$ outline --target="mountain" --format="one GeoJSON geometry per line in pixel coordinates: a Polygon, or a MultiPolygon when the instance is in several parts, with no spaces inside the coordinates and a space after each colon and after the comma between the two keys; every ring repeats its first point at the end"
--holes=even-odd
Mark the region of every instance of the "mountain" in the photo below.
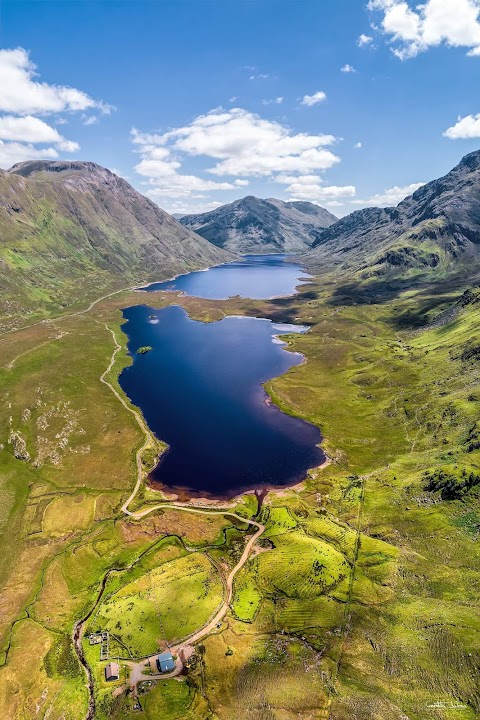
{"type": "Polygon", "coordinates": [[[461,266],[473,270],[480,262],[480,150],[464,157],[458,165],[446,175],[423,186],[396,207],[362,209],[343,218],[322,232],[313,243],[312,249],[306,256],[308,264],[321,266],[332,265],[339,267],[364,270],[369,276],[433,270],[435,273],[451,271],[461,266]]]}
{"type": "Polygon", "coordinates": [[[127,182],[107,169],[90,162],[33,161],[17,164],[7,171],[0,171],[0,321],[6,327],[27,316],[41,316],[66,306],[150,279],[163,279],[176,273],[227,261],[231,256],[182,225],[137,191],[127,182]]]}
{"type": "Polygon", "coordinates": [[[300,252],[310,247],[322,230],[335,222],[337,218],[326,210],[312,203],[306,202],[285,202],[275,199],[260,199],[253,196],[248,196],[209,212],[195,215],[185,215],[179,220],[183,225],[198,233],[215,245],[235,252],[248,253],[257,253],[300,252]]]}

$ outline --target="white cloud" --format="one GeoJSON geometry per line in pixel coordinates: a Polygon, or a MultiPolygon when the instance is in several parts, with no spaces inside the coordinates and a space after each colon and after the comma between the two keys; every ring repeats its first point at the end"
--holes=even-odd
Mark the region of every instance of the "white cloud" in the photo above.
{"type": "Polygon", "coordinates": [[[382,193],[374,195],[368,199],[364,200],[358,199],[352,201],[352,203],[364,206],[376,206],[380,207],[385,206],[394,206],[413,193],[426,183],[414,183],[401,187],[395,186],[386,190],[382,193]]]}
{"type": "Polygon", "coordinates": [[[143,133],[139,131],[135,128],[133,128],[130,133],[132,142],[136,144],[144,146],[149,145],[155,146],[164,144],[163,135],[154,133],[143,133]]]}
{"type": "Polygon", "coordinates": [[[181,168],[181,163],[174,161],[167,161],[159,159],[152,159],[146,155],[135,167],[136,172],[141,175],[156,180],[174,175],[177,169],[181,168]]]}
{"type": "Polygon", "coordinates": [[[172,199],[177,203],[174,212],[192,211],[192,200],[210,201],[208,194],[212,192],[237,190],[248,186],[250,177],[275,177],[275,181],[290,186],[287,191],[314,200],[337,197],[341,193],[351,196],[356,189],[321,186],[322,180],[316,173],[329,168],[339,162],[339,158],[326,147],[334,143],[337,139],[331,135],[295,133],[285,126],[240,108],[224,109],[218,108],[205,115],[198,116],[188,125],[160,133],[143,133],[134,129],[130,135],[140,158],[134,170],[146,179],[147,194],[165,208],[172,199]],[[189,158],[201,157],[216,161],[196,174],[183,173],[182,168],[189,158]]]}
{"type": "Polygon", "coordinates": [[[314,174],[304,175],[287,175],[281,174],[275,177],[276,182],[288,185],[286,191],[290,196],[290,200],[306,200],[318,203],[333,200],[340,198],[349,198],[355,196],[356,190],[354,186],[331,186],[325,185],[323,179],[314,174]]]}
{"type": "Polygon", "coordinates": [[[4,140],[31,142],[34,143],[58,143],[63,142],[64,138],[59,134],[57,130],[38,118],[29,115],[24,117],[4,116],[0,117],[0,138],[4,140]]]}
{"type": "Polygon", "coordinates": [[[346,73],[355,73],[357,72],[355,68],[351,65],[347,63],[341,68],[341,72],[346,73]]]}
{"type": "Polygon", "coordinates": [[[4,142],[0,139],[0,168],[7,169],[17,163],[29,160],[38,159],[54,159],[58,158],[58,152],[52,147],[40,149],[31,144],[25,144],[17,142],[4,142]]]}
{"type": "Polygon", "coordinates": [[[262,100],[262,104],[268,106],[266,105],[277,104],[282,104],[284,100],[284,97],[280,96],[273,99],[266,99],[262,100]]]}
{"type": "Polygon", "coordinates": [[[294,175],[280,174],[275,177],[275,182],[288,185],[292,183],[296,183],[304,185],[317,184],[324,183],[323,179],[318,176],[314,174],[302,175],[294,175]]]}
{"type": "MultiPolygon", "coordinates": [[[[100,101],[95,100],[81,90],[66,86],[51,85],[37,80],[36,68],[25,49],[0,49],[0,110],[8,114],[0,116],[0,138],[2,142],[0,150],[1,165],[6,168],[15,163],[30,159],[56,159],[59,151],[71,153],[80,149],[78,143],[64,138],[57,129],[35,115],[56,115],[55,124],[59,125],[66,124],[67,120],[57,114],[79,112],[94,109],[101,113],[108,114],[113,108],[100,101]],[[49,147],[36,147],[39,145],[49,145],[49,147]]],[[[91,124],[96,121],[96,116],[82,115],[83,124],[91,124]]]]}
{"type": "Polygon", "coordinates": [[[410,41],[415,41],[419,38],[420,23],[420,19],[417,13],[413,12],[405,2],[392,4],[386,11],[382,24],[384,31],[391,34],[396,38],[401,38],[410,41]]]}
{"type": "MultiPolygon", "coordinates": [[[[205,197],[202,193],[220,190],[232,190],[236,187],[234,184],[226,182],[217,182],[201,178],[197,176],[174,173],[170,175],[150,180],[150,184],[155,186],[153,189],[147,190],[145,194],[153,198],[160,198],[165,197],[174,198],[189,197],[198,198],[205,197]]],[[[139,172],[138,166],[134,169],[139,172]]]]}
{"type": "Polygon", "coordinates": [[[306,185],[293,183],[286,189],[290,194],[290,200],[306,200],[317,203],[338,198],[349,198],[355,196],[356,190],[355,186],[323,186],[318,184],[306,185]]]}
{"type": "Polygon", "coordinates": [[[383,13],[381,28],[384,33],[389,36],[394,46],[392,50],[396,56],[403,60],[413,57],[419,53],[442,44],[452,47],[463,47],[471,49],[467,54],[471,56],[480,56],[480,5],[478,0],[427,0],[422,4],[412,6],[404,0],[370,0],[368,8],[373,11],[379,11],[383,13]]]}
{"type": "Polygon", "coordinates": [[[183,215],[192,214],[199,214],[214,210],[225,204],[217,201],[205,202],[197,202],[189,203],[182,200],[173,200],[175,201],[163,203],[166,210],[171,214],[183,215]]]}
{"type": "Polygon", "coordinates": [[[80,146],[77,142],[68,140],[62,140],[61,142],[57,144],[57,148],[65,152],[75,152],[79,150],[80,146]]]}
{"type": "MultiPolygon", "coordinates": [[[[268,176],[276,172],[296,172],[303,173],[314,170],[325,170],[339,162],[339,158],[324,147],[333,144],[336,139],[331,135],[312,135],[305,133],[294,134],[285,126],[240,108],[233,108],[229,110],[217,109],[205,115],[199,116],[189,125],[172,130],[162,135],[143,135],[144,155],[150,157],[156,146],[163,152],[182,153],[193,156],[206,156],[219,161],[207,172],[220,176],[268,176]]],[[[139,140],[134,134],[133,140],[138,144],[139,140]]]]}
{"type": "Polygon", "coordinates": [[[13,164],[24,160],[40,158],[52,159],[58,157],[57,149],[66,152],[76,152],[79,148],[78,143],[67,140],[54,128],[38,118],[32,116],[16,117],[7,115],[0,117],[0,140],[2,144],[0,150],[1,161],[0,166],[9,167],[13,164]],[[35,148],[35,144],[52,144],[56,147],[42,148],[35,148]]]}
{"type": "Polygon", "coordinates": [[[139,148],[141,160],[135,167],[136,172],[148,179],[148,184],[155,187],[145,193],[154,199],[165,197],[175,198],[186,197],[203,197],[197,193],[209,192],[216,190],[231,190],[236,188],[238,183],[218,182],[191,175],[185,175],[177,172],[181,167],[181,163],[176,159],[172,157],[169,149],[163,146],[165,136],[155,134],[141,133],[134,128],[131,133],[132,140],[139,148]]]}
{"type": "Polygon", "coordinates": [[[87,126],[97,124],[98,122],[98,117],[94,115],[90,115],[92,116],[85,116],[83,120],[83,124],[87,126]]]}
{"type": "Polygon", "coordinates": [[[373,37],[369,36],[365,34],[361,34],[358,38],[357,40],[357,44],[359,47],[363,47],[367,46],[373,42],[373,37]]]}
{"type": "Polygon", "coordinates": [[[339,158],[330,151],[319,147],[297,151],[293,143],[284,143],[279,139],[275,147],[271,147],[268,154],[260,154],[254,146],[250,152],[235,156],[219,163],[208,171],[214,174],[222,176],[227,175],[254,176],[268,176],[275,172],[281,171],[290,172],[307,172],[313,170],[325,170],[339,162],[339,158]],[[292,149],[288,150],[288,144],[292,149]]]}
{"type": "Polygon", "coordinates": [[[355,143],[353,147],[355,148],[353,149],[361,149],[362,147],[362,143],[360,142],[356,142],[358,143],[355,143]]]}
{"type": "Polygon", "coordinates": [[[72,112],[95,108],[104,113],[109,113],[112,108],[101,101],[96,101],[84,92],[71,87],[53,85],[36,81],[36,66],[31,62],[28,52],[22,48],[0,50],[0,110],[20,115],[38,114],[42,115],[67,111],[72,112]]]}
{"type": "Polygon", "coordinates": [[[465,139],[480,138],[480,113],[475,115],[470,115],[463,117],[459,117],[457,123],[445,131],[443,135],[451,139],[465,139]]]}
{"type": "Polygon", "coordinates": [[[324,91],[318,91],[311,95],[305,95],[300,103],[309,107],[319,103],[325,101],[327,96],[324,91]]]}

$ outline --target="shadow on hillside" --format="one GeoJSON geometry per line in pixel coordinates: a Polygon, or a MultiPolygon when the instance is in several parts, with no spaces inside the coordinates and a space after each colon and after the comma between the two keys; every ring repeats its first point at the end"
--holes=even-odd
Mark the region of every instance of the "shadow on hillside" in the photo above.
{"type": "Polygon", "coordinates": [[[430,323],[437,313],[441,313],[457,302],[463,288],[470,284],[464,274],[458,273],[447,278],[435,279],[429,274],[418,276],[414,279],[410,278],[398,278],[386,280],[375,280],[364,284],[351,282],[340,285],[335,289],[327,303],[336,307],[341,306],[373,304],[385,305],[401,296],[404,292],[408,291],[416,293],[410,298],[410,306],[403,309],[399,312],[394,310],[385,320],[397,330],[412,330],[424,327],[430,323]]]}
{"type": "Polygon", "coordinates": [[[422,283],[418,281],[414,282],[410,279],[392,279],[388,280],[378,280],[361,283],[350,282],[337,286],[333,292],[331,297],[326,303],[335,306],[363,304],[383,304],[397,298],[400,294],[408,289],[413,289],[422,283]]]}

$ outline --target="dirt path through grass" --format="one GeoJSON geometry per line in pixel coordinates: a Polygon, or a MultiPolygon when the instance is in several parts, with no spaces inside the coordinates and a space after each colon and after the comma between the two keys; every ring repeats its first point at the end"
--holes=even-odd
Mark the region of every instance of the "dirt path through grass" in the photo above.
{"type": "MultiPolygon", "coordinates": [[[[143,453],[156,445],[156,441],[140,413],[131,407],[107,378],[113,367],[118,353],[122,349],[113,330],[105,323],[105,328],[112,334],[115,345],[109,364],[100,377],[100,381],[108,387],[126,410],[134,416],[145,437],[144,444],[136,451],[136,461],[137,475],[135,485],[131,493],[121,507],[122,512],[129,517],[139,520],[159,509],[168,508],[190,513],[229,516],[257,529],[247,542],[239,560],[227,577],[225,583],[225,599],[212,618],[203,626],[170,649],[177,657],[175,670],[171,673],[157,675],[165,679],[173,678],[179,675],[183,669],[182,652],[187,646],[197,643],[212,632],[222,620],[229,609],[233,593],[234,578],[245,565],[256,542],[265,530],[265,526],[254,520],[240,516],[228,508],[209,509],[181,503],[163,502],[135,512],[128,509],[135,498],[144,480],[143,453]]],[[[92,673],[86,661],[82,646],[83,631],[86,623],[99,601],[103,591],[104,585],[94,607],[86,617],[75,624],[74,633],[74,645],[77,656],[87,675],[87,686],[89,693],[89,709],[85,720],[91,720],[95,711],[95,700],[92,673]]],[[[144,673],[143,668],[156,654],[138,661],[126,661],[125,664],[131,668],[130,683],[135,690],[138,681],[153,679],[154,675],[144,673]]]]}
{"type": "MultiPolygon", "coordinates": [[[[167,503],[162,503],[136,513],[128,512],[130,516],[139,519],[158,509],[165,507],[192,513],[231,516],[258,529],[248,541],[238,562],[230,572],[225,582],[226,593],[224,601],[213,617],[202,627],[176,645],[170,647],[171,652],[178,656],[175,670],[171,673],[158,676],[164,678],[170,678],[178,676],[183,668],[183,662],[180,656],[182,652],[187,646],[195,644],[215,630],[228,611],[232,599],[234,578],[246,563],[255,544],[265,530],[265,526],[253,520],[244,518],[229,510],[211,510],[192,507],[185,504],[167,503]]],[[[157,653],[136,663],[132,662],[127,663],[131,668],[130,684],[133,688],[139,681],[151,679],[156,676],[144,674],[142,669],[148,661],[156,657],[157,653]]]]}
{"type": "Polygon", "coordinates": [[[143,479],[143,455],[146,450],[156,446],[156,441],[140,413],[130,406],[106,377],[111,371],[118,353],[122,348],[118,341],[114,331],[105,323],[106,328],[111,334],[115,344],[114,350],[107,368],[101,376],[100,381],[108,387],[123,406],[129,412],[134,416],[141,430],[145,436],[145,440],[143,444],[136,452],[136,459],[137,477],[135,485],[130,495],[120,509],[127,515],[133,515],[128,509],[128,507],[135,497],[141,486],[143,479]]]}
{"type": "Polygon", "coordinates": [[[135,291],[138,286],[131,286],[133,287],[124,288],[107,294],[96,299],[85,309],[57,316],[53,318],[45,318],[29,325],[13,328],[0,333],[0,341],[6,336],[12,333],[17,332],[48,323],[52,323],[58,321],[68,318],[74,317],[88,313],[99,303],[104,300],[124,292],[135,291]]]}

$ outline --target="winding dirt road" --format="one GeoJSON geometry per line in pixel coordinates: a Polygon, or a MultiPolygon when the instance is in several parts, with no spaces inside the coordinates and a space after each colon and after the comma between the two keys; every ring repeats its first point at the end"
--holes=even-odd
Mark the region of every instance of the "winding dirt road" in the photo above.
{"type": "MultiPolygon", "coordinates": [[[[176,667],[173,673],[158,675],[163,678],[172,678],[178,676],[184,667],[180,656],[185,648],[198,642],[215,630],[229,609],[233,593],[233,586],[234,578],[248,560],[251,552],[256,542],[265,530],[265,526],[253,520],[244,518],[229,510],[211,510],[192,507],[184,504],[168,503],[162,503],[136,513],[128,512],[130,516],[139,519],[158,509],[167,507],[182,511],[203,514],[231,516],[258,529],[248,541],[238,562],[230,572],[225,582],[226,591],[224,601],[211,620],[200,629],[170,648],[172,654],[177,655],[176,667]]],[[[156,657],[157,654],[145,658],[138,662],[126,662],[132,669],[130,683],[133,688],[139,681],[151,679],[156,676],[144,674],[142,669],[150,659],[156,657]]]]}
{"type": "Polygon", "coordinates": [[[134,287],[123,288],[104,295],[91,302],[89,306],[81,310],[66,314],[62,314],[52,318],[45,318],[36,322],[23,326],[6,330],[0,333],[0,341],[7,335],[41,325],[51,323],[65,319],[85,314],[89,312],[99,303],[104,300],[121,293],[136,290],[138,286],[132,286],[134,287]]]}
{"type": "Polygon", "coordinates": [[[157,447],[156,439],[147,426],[141,414],[130,406],[111,383],[106,379],[113,366],[117,355],[122,348],[118,341],[114,331],[105,323],[105,328],[110,332],[114,340],[115,346],[110,362],[107,368],[101,376],[100,381],[108,387],[126,410],[134,416],[145,437],[145,441],[136,453],[136,457],[137,477],[135,485],[130,495],[121,507],[122,512],[128,515],[136,516],[127,509],[139,490],[144,478],[143,464],[142,460],[143,454],[147,449],[157,447]]]}
{"type": "MultiPolygon", "coordinates": [[[[143,455],[147,449],[157,447],[157,441],[148,428],[141,414],[131,407],[107,378],[114,365],[117,354],[122,349],[113,330],[105,323],[105,328],[111,333],[115,346],[108,366],[101,376],[100,381],[108,387],[125,409],[134,416],[145,437],[145,441],[136,453],[137,478],[132,492],[121,507],[122,513],[138,520],[158,509],[165,507],[202,514],[215,514],[228,515],[257,528],[256,532],[248,541],[238,562],[229,574],[225,582],[226,591],[224,601],[211,620],[201,628],[178,644],[170,648],[177,657],[176,666],[174,672],[156,676],[165,679],[177,677],[184,667],[180,656],[185,648],[198,642],[212,632],[221,621],[229,609],[233,593],[234,578],[248,560],[255,543],[265,530],[265,526],[252,520],[244,518],[225,508],[215,510],[174,503],[162,503],[134,513],[128,509],[136,496],[144,480],[143,455]]],[[[87,676],[87,685],[89,692],[89,704],[87,720],[94,718],[95,708],[93,677],[84,655],[82,645],[84,628],[92,610],[88,615],[76,623],[72,634],[75,650],[87,676]]],[[[28,325],[0,332],[0,342],[12,333],[40,325],[88,313],[101,301],[121,293],[136,290],[136,286],[117,290],[96,299],[84,309],[58,316],[52,319],[44,319],[28,325]]],[[[140,680],[148,680],[157,677],[143,673],[143,668],[150,658],[145,658],[140,661],[124,661],[131,669],[130,683],[134,687],[140,680]]]]}
{"type": "MultiPolygon", "coordinates": [[[[140,413],[131,407],[107,378],[114,365],[117,354],[122,349],[113,330],[105,323],[105,328],[111,333],[115,346],[108,366],[101,376],[100,381],[108,387],[125,409],[134,416],[145,437],[144,443],[136,452],[137,477],[133,490],[121,507],[122,513],[134,519],[141,519],[151,513],[163,508],[168,508],[191,513],[229,516],[256,528],[256,532],[248,540],[240,558],[225,580],[225,596],[221,605],[214,615],[207,623],[192,634],[170,648],[171,652],[177,656],[175,670],[170,673],[160,674],[146,674],[143,670],[151,658],[155,658],[157,654],[135,661],[123,661],[130,669],[130,684],[135,693],[137,684],[142,681],[160,678],[166,679],[178,677],[182,672],[184,665],[182,657],[186,648],[196,643],[214,631],[229,610],[233,592],[234,578],[247,562],[255,544],[265,530],[265,526],[253,520],[238,515],[229,508],[210,509],[181,503],[163,502],[138,511],[132,511],[128,508],[135,498],[144,480],[143,455],[147,449],[157,447],[157,442],[140,413]]],[[[76,623],[73,634],[75,650],[87,676],[87,687],[89,691],[89,707],[86,720],[93,720],[95,713],[95,700],[92,674],[84,655],[82,647],[83,631],[93,609],[86,617],[76,623]]],[[[97,301],[84,312],[88,312],[97,301]]]]}

